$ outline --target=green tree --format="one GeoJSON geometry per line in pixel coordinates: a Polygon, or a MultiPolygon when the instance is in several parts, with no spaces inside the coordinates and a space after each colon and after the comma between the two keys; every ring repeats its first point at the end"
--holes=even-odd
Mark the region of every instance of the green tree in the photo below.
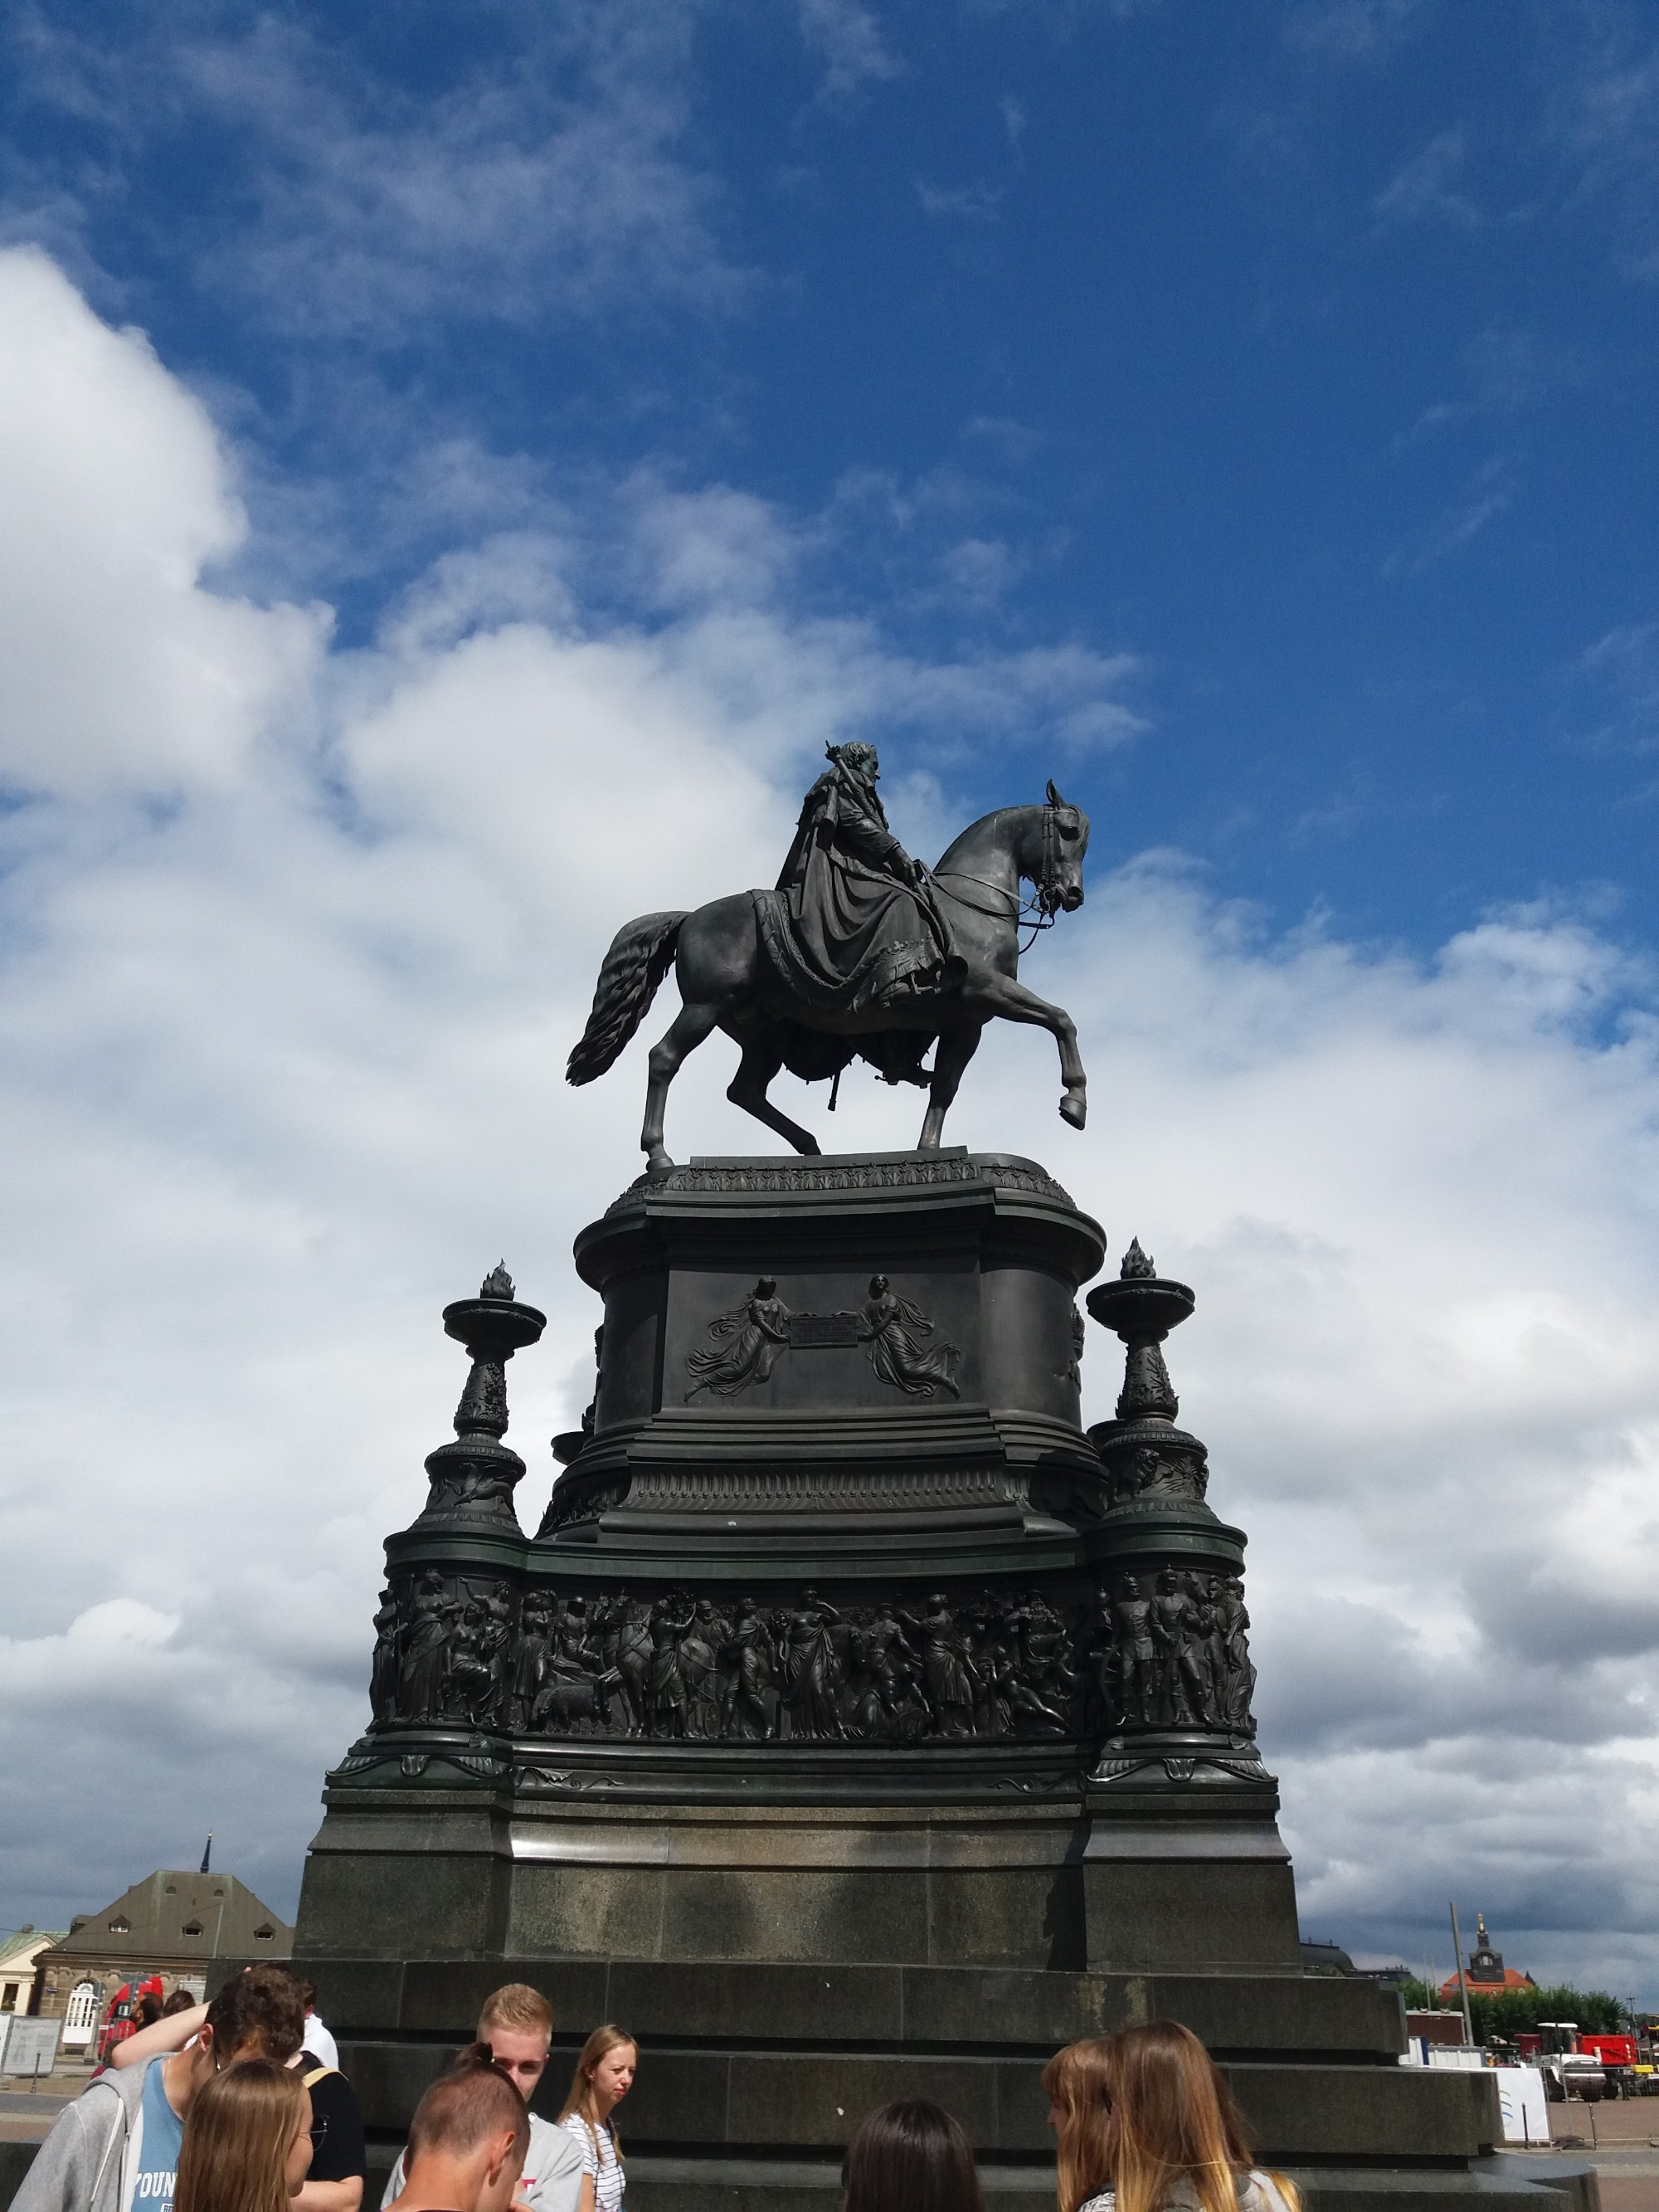
{"type": "MultiPolygon", "coordinates": [[[[1519,2033],[1535,2031],[1540,2021],[1571,2021],[1585,2033],[1611,2033],[1630,2028],[1632,2016],[1629,2004],[1605,1991],[1583,1991],[1566,1984],[1552,1987],[1509,1990],[1491,1996],[1469,1990],[1470,2014],[1477,2044],[1512,2043],[1519,2033]]],[[[1431,1986],[1415,1978],[1401,1985],[1401,1995],[1407,2008],[1461,2011],[1461,2000],[1455,1994],[1444,1998],[1431,1986]]]]}
{"type": "Polygon", "coordinates": [[[1535,2031],[1542,2021],[1576,2022],[1582,2032],[1615,2033],[1630,2026],[1630,2008],[1623,2001],[1605,1991],[1583,1991],[1566,1984],[1547,1988],[1510,1990],[1490,1996],[1470,1992],[1470,2009],[1478,2043],[1513,2042],[1519,2033],[1535,2031]]]}

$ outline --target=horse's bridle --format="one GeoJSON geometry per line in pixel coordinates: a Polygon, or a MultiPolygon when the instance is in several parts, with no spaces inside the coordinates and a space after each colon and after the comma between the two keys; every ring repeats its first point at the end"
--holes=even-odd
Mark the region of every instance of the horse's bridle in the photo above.
{"type": "Polygon", "coordinates": [[[1026,899],[988,879],[955,870],[930,872],[937,879],[974,883],[1010,902],[1005,912],[983,907],[956,892],[946,893],[958,902],[994,919],[1012,919],[1018,927],[1030,927],[1032,934],[1018,950],[1029,951],[1037,933],[1054,925],[1062,901],[1062,890],[1058,880],[1059,832],[1057,818],[1060,805],[1050,800],[1043,807],[1042,854],[1036,895],[1026,899]]]}

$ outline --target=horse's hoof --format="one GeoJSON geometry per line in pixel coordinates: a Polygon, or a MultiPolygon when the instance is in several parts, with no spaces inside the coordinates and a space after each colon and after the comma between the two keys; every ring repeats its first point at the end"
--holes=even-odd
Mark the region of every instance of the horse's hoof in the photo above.
{"type": "Polygon", "coordinates": [[[1074,1092],[1068,1091],[1062,1098],[1059,1109],[1062,1118],[1073,1127],[1081,1129],[1085,1126],[1087,1105],[1086,1095],[1081,1091],[1074,1092]]]}
{"type": "Polygon", "coordinates": [[[664,1179],[672,1173],[675,1164],[664,1150],[658,1149],[648,1155],[645,1180],[654,1181],[664,1179]]]}

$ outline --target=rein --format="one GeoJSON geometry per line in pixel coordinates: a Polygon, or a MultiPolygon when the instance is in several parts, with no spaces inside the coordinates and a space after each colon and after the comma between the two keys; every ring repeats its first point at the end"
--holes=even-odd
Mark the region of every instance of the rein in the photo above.
{"type": "Polygon", "coordinates": [[[936,882],[960,881],[975,884],[1009,902],[1004,911],[985,907],[956,891],[945,893],[956,902],[989,918],[1012,920],[1017,929],[1029,926],[1030,935],[1018,949],[1021,954],[1029,951],[1041,932],[1054,926],[1058,915],[1059,893],[1054,880],[1054,857],[1057,838],[1054,808],[1048,805],[1043,811],[1042,855],[1037,890],[1032,897],[1022,897],[1018,892],[988,879],[958,870],[929,872],[936,882]]]}

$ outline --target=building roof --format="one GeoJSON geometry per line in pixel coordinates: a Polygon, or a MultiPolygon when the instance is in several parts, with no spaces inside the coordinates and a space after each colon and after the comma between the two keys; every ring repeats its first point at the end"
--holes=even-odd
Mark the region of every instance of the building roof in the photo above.
{"type": "Polygon", "coordinates": [[[94,1960],[139,1957],[188,1960],[220,1956],[288,1958],[291,1954],[293,1931],[238,1879],[225,1874],[159,1869],[98,1911],[76,1917],[66,1936],[53,1947],[53,1956],[94,1960]]]}
{"type": "MultiPolygon", "coordinates": [[[[1494,1995],[1502,1990],[1534,1989],[1536,1985],[1532,1977],[1504,1967],[1498,1974],[1480,1974],[1466,1969],[1468,1988],[1471,1995],[1494,1995]]],[[[1460,1994],[1460,1984],[1455,1974],[1441,1985],[1438,1993],[1441,1997],[1456,2003],[1460,1994]]]]}
{"type": "Polygon", "coordinates": [[[60,1940],[65,1931],[27,1929],[11,1935],[0,1936],[0,1973],[25,1972],[32,1972],[35,1959],[41,1951],[60,1940]]]}

